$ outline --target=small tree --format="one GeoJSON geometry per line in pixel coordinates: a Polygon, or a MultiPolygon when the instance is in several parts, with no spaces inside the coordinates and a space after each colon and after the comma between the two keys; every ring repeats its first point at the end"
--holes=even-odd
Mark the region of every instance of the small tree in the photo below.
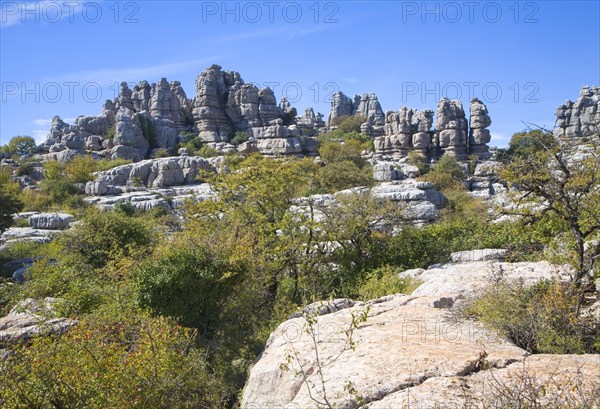
{"type": "Polygon", "coordinates": [[[586,257],[586,242],[597,236],[600,229],[600,160],[597,143],[590,144],[593,149],[578,152],[577,146],[569,142],[562,142],[549,138],[547,132],[539,135],[539,131],[532,131],[527,139],[527,150],[515,155],[502,172],[502,177],[517,191],[516,206],[504,212],[519,215],[533,222],[545,218],[558,224],[563,233],[562,244],[571,254],[566,259],[575,270],[574,283],[577,288],[581,287],[584,280],[592,270],[594,259],[600,251],[597,245],[586,257]]]}
{"type": "Polygon", "coordinates": [[[8,153],[16,154],[20,156],[33,153],[37,150],[37,146],[35,141],[32,137],[28,136],[14,136],[9,142],[7,146],[8,153]]]}

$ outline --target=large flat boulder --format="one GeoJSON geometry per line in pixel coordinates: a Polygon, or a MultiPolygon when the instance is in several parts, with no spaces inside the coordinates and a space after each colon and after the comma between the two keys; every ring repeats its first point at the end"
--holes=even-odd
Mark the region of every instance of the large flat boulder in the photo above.
{"type": "Polygon", "coordinates": [[[522,360],[527,354],[524,350],[497,338],[477,323],[470,321],[456,322],[447,310],[433,307],[440,304],[439,297],[418,297],[398,295],[357,305],[314,318],[313,329],[316,335],[314,339],[305,331],[307,323],[303,317],[286,320],[271,334],[264,351],[252,369],[243,394],[242,408],[274,407],[319,407],[313,398],[323,401],[323,388],[333,407],[352,408],[359,407],[359,400],[365,403],[382,400],[387,396],[430,379],[440,377],[465,376],[480,370],[483,356],[491,367],[503,367],[522,360]],[[367,321],[359,326],[353,333],[354,350],[348,347],[346,333],[353,318],[365,312],[369,308],[367,321]],[[319,366],[322,370],[323,378],[321,382],[319,366]],[[289,369],[281,369],[287,365],[289,369]]]}
{"type": "Polygon", "coordinates": [[[568,270],[564,267],[554,266],[545,261],[535,262],[523,262],[513,263],[489,261],[473,261],[475,262],[453,263],[433,266],[427,269],[415,269],[400,273],[398,277],[413,277],[423,282],[412,294],[416,296],[435,296],[452,294],[466,296],[471,296],[491,285],[500,281],[509,282],[521,281],[525,286],[530,286],[543,279],[554,280],[552,279],[566,280],[570,278],[568,270]]]}

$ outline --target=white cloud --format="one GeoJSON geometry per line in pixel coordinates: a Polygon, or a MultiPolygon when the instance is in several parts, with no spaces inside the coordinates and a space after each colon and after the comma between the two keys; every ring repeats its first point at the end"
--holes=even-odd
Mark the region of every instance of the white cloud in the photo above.
{"type": "Polygon", "coordinates": [[[35,142],[39,144],[44,143],[49,132],[48,130],[33,130],[31,136],[37,141],[35,142]]]}
{"type": "Polygon", "coordinates": [[[72,19],[74,15],[80,13],[88,0],[72,2],[60,2],[49,0],[38,1],[2,2],[0,10],[0,28],[5,28],[19,24],[36,23],[55,23],[66,18],[72,19]]]}
{"type": "Polygon", "coordinates": [[[504,134],[491,132],[491,141],[489,145],[491,145],[499,147],[503,147],[508,146],[508,142],[510,141],[510,137],[504,134]]]}
{"type": "Polygon", "coordinates": [[[52,120],[50,119],[36,119],[32,122],[37,126],[50,126],[52,122],[52,120]]]}

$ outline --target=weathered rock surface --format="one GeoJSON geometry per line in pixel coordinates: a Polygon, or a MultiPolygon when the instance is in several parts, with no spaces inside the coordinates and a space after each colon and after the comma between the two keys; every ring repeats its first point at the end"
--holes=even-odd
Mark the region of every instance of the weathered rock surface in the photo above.
{"type": "Polygon", "coordinates": [[[29,224],[31,228],[36,229],[59,230],[63,230],[69,228],[72,221],[74,221],[74,216],[64,213],[41,213],[32,215],[29,219],[29,224]]]}
{"type": "Polygon", "coordinates": [[[598,374],[600,374],[600,355],[532,355],[521,361],[512,363],[503,368],[493,368],[466,376],[435,377],[387,396],[383,399],[365,406],[370,409],[391,409],[408,407],[423,408],[433,408],[436,403],[445,408],[456,409],[467,407],[479,408],[490,407],[515,407],[519,398],[526,400],[536,395],[539,407],[558,408],[568,408],[583,407],[584,401],[591,407],[600,404],[598,397],[598,374]]]}
{"type": "Polygon", "coordinates": [[[84,201],[97,207],[106,210],[111,209],[121,203],[130,203],[134,209],[146,211],[158,207],[163,207],[168,210],[175,209],[182,207],[187,200],[198,201],[210,200],[214,198],[215,194],[210,185],[206,183],[181,186],[173,186],[166,188],[154,188],[150,189],[142,188],[133,188],[129,192],[127,187],[121,187],[122,193],[111,195],[85,197],[84,201]]]}
{"type": "Polygon", "coordinates": [[[446,98],[442,98],[438,104],[436,120],[436,130],[435,139],[437,147],[444,153],[455,157],[459,160],[466,160],[468,155],[467,144],[467,122],[461,100],[450,100],[446,98]]]}
{"type": "Polygon", "coordinates": [[[385,115],[375,94],[369,94],[355,95],[352,99],[341,92],[336,92],[331,99],[331,111],[329,115],[327,123],[330,128],[334,126],[336,119],[343,117],[354,116],[361,116],[369,126],[367,127],[369,136],[374,137],[383,135],[385,120],[385,115]]]}
{"type": "Polygon", "coordinates": [[[469,144],[469,153],[472,155],[476,155],[479,159],[484,160],[489,159],[491,156],[487,143],[491,141],[491,136],[490,132],[487,128],[491,125],[491,119],[488,113],[487,107],[477,98],[473,98],[470,103],[469,144]]]}
{"type": "Polygon", "coordinates": [[[318,407],[325,402],[324,390],[332,407],[391,409],[407,407],[446,408],[480,407],[513,407],[515,400],[500,400],[509,395],[526,394],[536,389],[543,404],[552,404],[556,407],[578,407],[584,398],[600,398],[600,355],[531,355],[485,329],[480,323],[456,315],[450,311],[456,301],[497,280],[522,281],[527,285],[545,278],[561,278],[565,273],[545,262],[532,263],[472,262],[444,265],[429,270],[417,269],[400,274],[425,281],[412,295],[392,295],[364,303],[343,299],[311,304],[303,312],[314,317],[310,326],[300,313],[282,323],[271,335],[264,350],[253,367],[243,392],[242,408],[283,407],[297,408],[318,407]],[[366,321],[353,330],[351,336],[353,348],[349,347],[348,330],[352,322],[363,314],[367,314],[366,321]]]}
{"type": "Polygon", "coordinates": [[[545,261],[537,262],[529,262],[509,263],[493,261],[475,261],[471,262],[451,263],[433,266],[427,269],[415,269],[400,273],[398,277],[413,277],[423,282],[411,295],[418,296],[436,296],[452,294],[466,296],[471,296],[491,285],[500,281],[509,282],[522,281],[524,286],[530,286],[543,279],[554,279],[567,280],[570,272],[565,268],[554,266],[545,261]]]}
{"type": "Polygon", "coordinates": [[[600,134],[600,88],[596,86],[592,87],[584,86],[581,90],[578,99],[574,102],[567,99],[566,103],[558,107],[555,114],[557,119],[553,133],[556,138],[566,139],[581,138],[600,134]]]}
{"type": "MultiPolygon", "coordinates": [[[[355,408],[359,406],[355,395],[360,396],[365,403],[381,400],[387,396],[431,378],[467,375],[477,370],[481,364],[484,347],[487,354],[486,360],[493,366],[502,367],[523,359],[526,354],[524,350],[496,338],[475,322],[453,322],[446,310],[431,307],[435,298],[396,295],[318,317],[313,328],[317,334],[316,346],[323,373],[324,388],[334,407],[355,408]],[[368,320],[355,330],[352,337],[356,349],[344,348],[346,341],[345,333],[352,319],[352,314],[357,316],[365,311],[369,307],[368,320]],[[353,395],[347,391],[349,384],[357,392],[353,395]]],[[[303,318],[294,318],[283,323],[271,334],[264,351],[252,369],[243,393],[242,408],[294,405],[301,408],[318,407],[311,397],[301,375],[296,372],[301,364],[315,398],[322,392],[315,347],[312,339],[304,330],[306,322],[303,318]],[[280,365],[286,365],[288,356],[292,356],[289,370],[281,370],[280,365]]]]}
{"type": "Polygon", "coordinates": [[[122,165],[103,172],[97,172],[95,180],[87,183],[85,188],[86,194],[95,196],[112,195],[126,192],[134,188],[156,188],[196,183],[196,177],[201,170],[213,170],[208,161],[202,157],[195,157],[186,156],[168,158],[152,159],[130,164],[122,165]]]}
{"type": "Polygon", "coordinates": [[[50,242],[54,236],[63,232],[63,230],[59,230],[37,229],[29,227],[15,227],[5,230],[0,237],[0,250],[10,247],[12,244],[25,241],[44,243],[50,242]]]}
{"type": "Polygon", "coordinates": [[[452,262],[456,263],[460,263],[478,261],[503,260],[507,253],[507,249],[477,249],[475,250],[463,251],[452,253],[450,257],[452,262]]]}
{"type": "Polygon", "coordinates": [[[43,301],[39,301],[32,299],[27,299],[19,303],[11,310],[7,316],[0,318],[0,347],[7,346],[17,341],[24,340],[40,335],[63,332],[72,326],[76,324],[76,321],[64,318],[56,317],[53,306],[58,300],[53,298],[47,297],[43,301]]]}

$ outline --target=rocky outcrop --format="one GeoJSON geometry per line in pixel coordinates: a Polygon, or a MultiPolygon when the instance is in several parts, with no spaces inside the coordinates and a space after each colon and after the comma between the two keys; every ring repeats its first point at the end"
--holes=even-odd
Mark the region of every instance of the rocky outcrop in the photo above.
{"type": "Polygon", "coordinates": [[[467,407],[477,408],[490,407],[515,407],[519,401],[537,401],[538,407],[557,408],[593,407],[599,404],[597,375],[600,371],[600,355],[533,355],[501,368],[492,368],[465,376],[447,376],[428,379],[421,383],[388,395],[384,399],[365,406],[369,409],[385,409],[411,407],[432,407],[433,402],[440,404],[445,408],[457,409],[467,407]]]}
{"type": "Polygon", "coordinates": [[[201,157],[187,157],[152,159],[130,164],[122,165],[103,172],[98,172],[94,181],[88,182],[85,187],[86,194],[96,196],[120,194],[138,188],[157,188],[196,183],[196,177],[201,170],[213,170],[208,161],[201,157]]]}
{"type": "Polygon", "coordinates": [[[562,139],[582,138],[600,134],[600,88],[596,86],[592,87],[584,86],[581,90],[578,99],[574,102],[567,100],[566,103],[558,107],[556,111],[556,123],[553,133],[555,137],[562,139]]]}
{"type": "Polygon", "coordinates": [[[433,122],[433,111],[429,110],[419,111],[403,107],[398,112],[390,111],[386,112],[385,126],[385,135],[380,137],[375,138],[374,144],[377,157],[396,161],[407,156],[410,151],[415,151],[424,158],[430,157],[430,150],[432,147],[432,134],[431,129],[433,122]]]}
{"type": "MultiPolygon", "coordinates": [[[[417,279],[423,283],[411,294],[415,296],[429,296],[448,295],[471,296],[481,291],[492,284],[502,281],[508,283],[522,282],[526,287],[542,280],[569,280],[571,274],[568,270],[552,265],[545,261],[537,262],[528,262],[510,263],[495,261],[473,261],[465,262],[461,262],[430,266],[428,269],[418,269],[408,270],[399,274],[401,278],[409,277],[417,279]]],[[[469,253],[455,254],[455,258],[465,259],[472,256],[473,260],[482,259],[486,251],[469,253]]]]}
{"type": "Polygon", "coordinates": [[[332,407],[359,408],[445,407],[449,408],[506,406],[513,401],[502,400],[519,393],[530,393],[532,388],[542,392],[537,397],[546,403],[561,404],[555,407],[577,407],[583,400],[597,394],[600,383],[595,375],[600,372],[600,357],[596,355],[533,355],[488,331],[478,322],[456,315],[451,309],[465,297],[487,284],[500,280],[515,281],[524,280],[526,285],[548,278],[560,277],[560,270],[545,263],[502,263],[484,262],[451,264],[452,270],[440,273],[441,267],[405,272],[404,276],[415,277],[424,281],[412,295],[392,295],[364,303],[343,299],[313,304],[281,324],[270,336],[264,350],[253,367],[243,392],[242,408],[269,407],[317,407],[326,400],[332,407]],[[490,264],[500,264],[505,274],[501,277],[480,273],[490,264]],[[440,278],[436,282],[445,286],[434,285],[427,272],[440,278]],[[356,320],[365,316],[367,321],[356,320]]]}
{"type": "Polygon", "coordinates": [[[491,125],[491,119],[488,113],[487,107],[477,98],[473,98],[470,103],[469,142],[469,154],[477,156],[478,159],[483,160],[488,160],[491,156],[487,143],[491,141],[491,136],[490,132],[487,128],[491,125]]]}
{"type": "Polygon", "coordinates": [[[74,217],[72,215],[64,213],[40,213],[32,215],[29,219],[29,224],[31,228],[38,229],[63,230],[69,228],[71,223],[74,221],[74,217]]]}
{"type": "Polygon", "coordinates": [[[42,301],[38,301],[30,298],[20,302],[11,310],[7,316],[0,318],[0,347],[6,347],[15,342],[29,339],[36,336],[64,332],[77,323],[76,321],[65,318],[56,317],[54,309],[54,304],[59,300],[47,297],[42,301]]]}
{"type": "Polygon", "coordinates": [[[302,408],[317,407],[310,395],[322,401],[323,387],[333,407],[356,408],[363,404],[380,400],[399,391],[419,384],[428,379],[439,377],[468,375],[480,368],[484,347],[487,354],[486,359],[492,366],[501,367],[523,359],[527,354],[524,350],[496,338],[479,324],[472,322],[457,323],[451,321],[448,311],[433,306],[441,305],[439,297],[417,297],[398,295],[357,305],[315,318],[313,329],[316,334],[316,345],[306,331],[307,323],[303,318],[294,318],[284,322],[271,334],[264,351],[252,369],[243,393],[242,408],[285,406],[302,408]],[[347,347],[347,330],[353,318],[368,313],[366,322],[352,332],[353,349],[347,347]],[[323,379],[321,383],[319,370],[322,370],[323,379]]]}
{"type": "Polygon", "coordinates": [[[466,160],[468,155],[467,144],[467,122],[461,100],[449,100],[443,97],[438,104],[436,118],[436,127],[435,142],[440,154],[447,154],[455,157],[459,160],[466,160]]]}
{"type": "Polygon", "coordinates": [[[323,120],[323,116],[320,112],[315,113],[312,107],[308,107],[305,111],[303,115],[296,120],[296,125],[302,135],[309,136],[316,136],[320,132],[325,131],[326,124],[323,120]]]}
{"type": "Polygon", "coordinates": [[[331,99],[331,111],[329,115],[327,123],[329,128],[334,127],[337,119],[350,116],[358,116],[363,117],[368,125],[366,128],[370,136],[374,137],[383,135],[383,129],[385,122],[385,115],[375,94],[369,94],[355,95],[353,99],[340,92],[336,92],[331,99]]]}
{"type": "Polygon", "coordinates": [[[123,192],[111,195],[93,196],[85,197],[84,201],[103,210],[110,210],[121,204],[126,203],[130,204],[135,210],[146,211],[156,208],[163,208],[167,210],[171,210],[180,208],[184,205],[186,201],[194,201],[199,202],[214,199],[216,194],[208,183],[196,184],[163,188],[139,188],[123,186],[114,189],[123,192]]]}

